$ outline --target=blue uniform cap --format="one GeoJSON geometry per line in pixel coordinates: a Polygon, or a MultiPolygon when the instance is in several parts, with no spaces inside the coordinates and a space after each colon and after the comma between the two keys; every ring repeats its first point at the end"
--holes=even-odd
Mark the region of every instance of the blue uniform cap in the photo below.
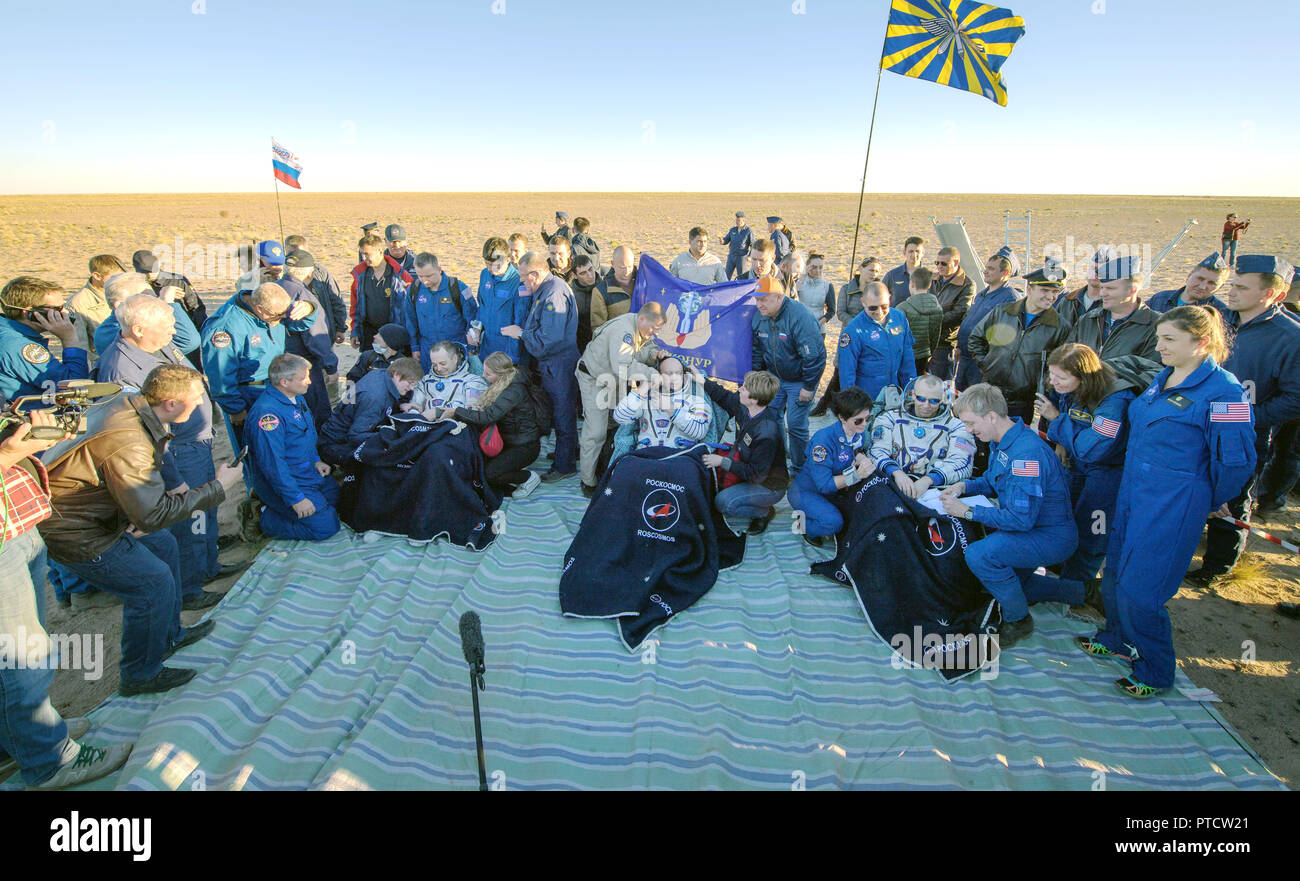
{"type": "Polygon", "coordinates": [[[1011,276],[1016,278],[1020,273],[1021,267],[1013,249],[1009,245],[1005,245],[998,250],[994,256],[1006,258],[1009,261],[1011,270],[1011,276]]]}
{"type": "Polygon", "coordinates": [[[1136,256],[1127,256],[1113,259],[1097,266],[1097,276],[1100,282],[1116,281],[1132,277],[1140,272],[1140,262],[1136,256]]]}
{"type": "Polygon", "coordinates": [[[385,239],[390,242],[397,241],[405,241],[407,238],[407,234],[404,228],[397,224],[391,224],[385,228],[385,239]]]}
{"type": "Polygon", "coordinates": [[[743,211],[737,211],[734,216],[737,218],[742,218],[746,216],[745,212],[743,211]]]}
{"type": "Polygon", "coordinates": [[[1228,265],[1219,252],[1213,252],[1197,265],[1197,268],[1204,268],[1216,271],[1221,271],[1227,268],[1228,265]]]}
{"type": "Polygon", "coordinates": [[[1064,282],[1067,277],[1067,271],[1061,262],[1051,257],[1046,257],[1042,268],[1025,275],[1026,283],[1036,285],[1048,285],[1063,286],[1064,282]]]}
{"type": "Polygon", "coordinates": [[[1235,268],[1238,274],[1260,273],[1274,274],[1283,278],[1285,284],[1289,285],[1294,277],[1294,267],[1284,259],[1276,257],[1263,255],[1243,255],[1238,257],[1235,268]]]}
{"type": "Polygon", "coordinates": [[[778,223],[782,222],[782,218],[778,216],[768,216],[766,219],[768,223],[778,223]]]}
{"type": "Polygon", "coordinates": [[[258,256],[269,265],[276,266],[283,265],[285,261],[285,251],[278,241],[270,240],[266,240],[258,243],[258,256]]]}

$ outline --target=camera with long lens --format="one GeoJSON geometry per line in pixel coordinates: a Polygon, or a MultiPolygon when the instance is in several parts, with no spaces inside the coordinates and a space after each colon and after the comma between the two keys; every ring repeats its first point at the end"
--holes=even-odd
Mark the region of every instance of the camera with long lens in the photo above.
{"type": "Polygon", "coordinates": [[[40,409],[53,407],[58,425],[54,427],[46,426],[31,427],[27,436],[36,439],[60,439],[66,434],[84,434],[86,430],[85,411],[101,398],[113,397],[121,393],[122,387],[116,383],[100,383],[85,379],[59,381],[54,390],[41,395],[22,396],[13,400],[8,410],[0,412],[0,439],[6,438],[13,432],[31,423],[30,410],[23,410],[24,405],[37,405],[40,409]]]}

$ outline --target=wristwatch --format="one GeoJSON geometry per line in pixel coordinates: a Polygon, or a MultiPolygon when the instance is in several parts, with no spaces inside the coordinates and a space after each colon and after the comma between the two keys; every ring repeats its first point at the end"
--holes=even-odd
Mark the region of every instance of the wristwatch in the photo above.
{"type": "Polygon", "coordinates": [[[973,507],[968,507],[967,511],[963,513],[962,517],[968,521],[974,521],[973,511],[973,507]]]}

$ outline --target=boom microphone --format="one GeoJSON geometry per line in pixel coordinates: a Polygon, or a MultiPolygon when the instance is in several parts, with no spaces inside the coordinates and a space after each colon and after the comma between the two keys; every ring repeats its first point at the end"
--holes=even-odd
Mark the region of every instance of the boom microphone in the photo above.
{"type": "Polygon", "coordinates": [[[485,649],[479,614],[471,610],[464,613],[458,621],[463,653],[470,667],[470,676],[480,787],[480,791],[488,791],[485,764],[478,693],[485,688],[483,677],[485,671],[484,660],[485,649]]]}
{"type": "Polygon", "coordinates": [[[89,380],[66,380],[58,382],[55,394],[59,396],[74,394],[79,397],[86,398],[97,398],[119,394],[122,390],[122,386],[116,383],[106,382],[93,382],[89,380]]]}

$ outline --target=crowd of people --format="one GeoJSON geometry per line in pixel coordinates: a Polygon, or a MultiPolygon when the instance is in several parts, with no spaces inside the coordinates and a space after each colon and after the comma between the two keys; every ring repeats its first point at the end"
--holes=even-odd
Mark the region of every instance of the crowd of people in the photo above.
{"type": "MultiPolygon", "coordinates": [[[[218,550],[240,539],[326,540],[340,530],[338,477],[394,418],[458,422],[478,433],[488,484],[515,499],[576,474],[575,489],[590,498],[609,462],[630,448],[696,449],[717,477],[716,507],[736,530],[761,535],[787,492],[806,541],[819,547],[852,517],[853,487],[880,471],[901,493],[983,526],[987,534],[967,548],[967,565],[1002,606],[1004,649],[1033,633],[1032,603],[1059,600],[1101,624],[1080,650],[1132,663],[1117,685],[1132,698],[1150,698],[1173,685],[1174,652],[1166,603],[1186,578],[1204,584],[1238,564],[1252,512],[1279,511],[1300,474],[1300,321],[1288,299],[1294,269],[1279,257],[1211,254],[1176,289],[1147,294],[1138,260],[1101,248],[1077,288],[1055,260],[1024,274],[1010,247],[985,261],[979,294],[955,247],[941,247],[928,267],[923,237],[907,236],[897,267],[868,255],[840,287],[825,277],[826,257],[797,247],[794,232],[775,214],[757,236],[739,211],[724,236],[695,225],[671,274],[700,285],[753,280],[752,368],[737,387],[719,383],[660,345],[665,310],[652,301],[633,310],[638,255],[625,244],[613,249],[606,268],[589,220],[559,211],[537,250],[522,233],[487,238],[476,283],[450,275],[433,252],[411,249],[403,226],[367,224],[345,292],[298,235],[240,250],[246,266],[233,295],[210,316],[187,278],[162,271],[153,253],[136,251],[129,268],[108,253],[90,258],[87,284],[68,301],[59,286],[28,275],[12,279],[0,291],[0,399],[41,398],[0,440],[5,512],[0,559],[0,624],[43,633],[46,579],[73,610],[119,601],[124,609],[120,694],[159,693],[187,682],[196,672],[164,665],[169,654],[206,636],[213,624],[182,627],[179,612],[209,608],[222,598],[204,585],[237,569],[220,564],[218,550]],[[49,407],[67,381],[93,379],[122,391],[89,409],[84,433],[62,432],[49,407]],[[215,508],[243,482],[239,535],[219,536],[215,508]],[[226,431],[239,460],[218,465],[213,456],[214,430],[226,431]],[[336,345],[361,353],[342,382],[336,345]],[[1203,565],[1186,571],[1211,514],[1203,565]],[[543,439],[556,436],[549,464],[539,465],[543,439]],[[830,412],[831,421],[813,433],[809,419],[830,412]]],[[[1,745],[32,787],[58,788],[110,773],[127,755],[78,743],[79,722],[61,720],[48,701],[50,669],[3,669],[1,745]]]]}

